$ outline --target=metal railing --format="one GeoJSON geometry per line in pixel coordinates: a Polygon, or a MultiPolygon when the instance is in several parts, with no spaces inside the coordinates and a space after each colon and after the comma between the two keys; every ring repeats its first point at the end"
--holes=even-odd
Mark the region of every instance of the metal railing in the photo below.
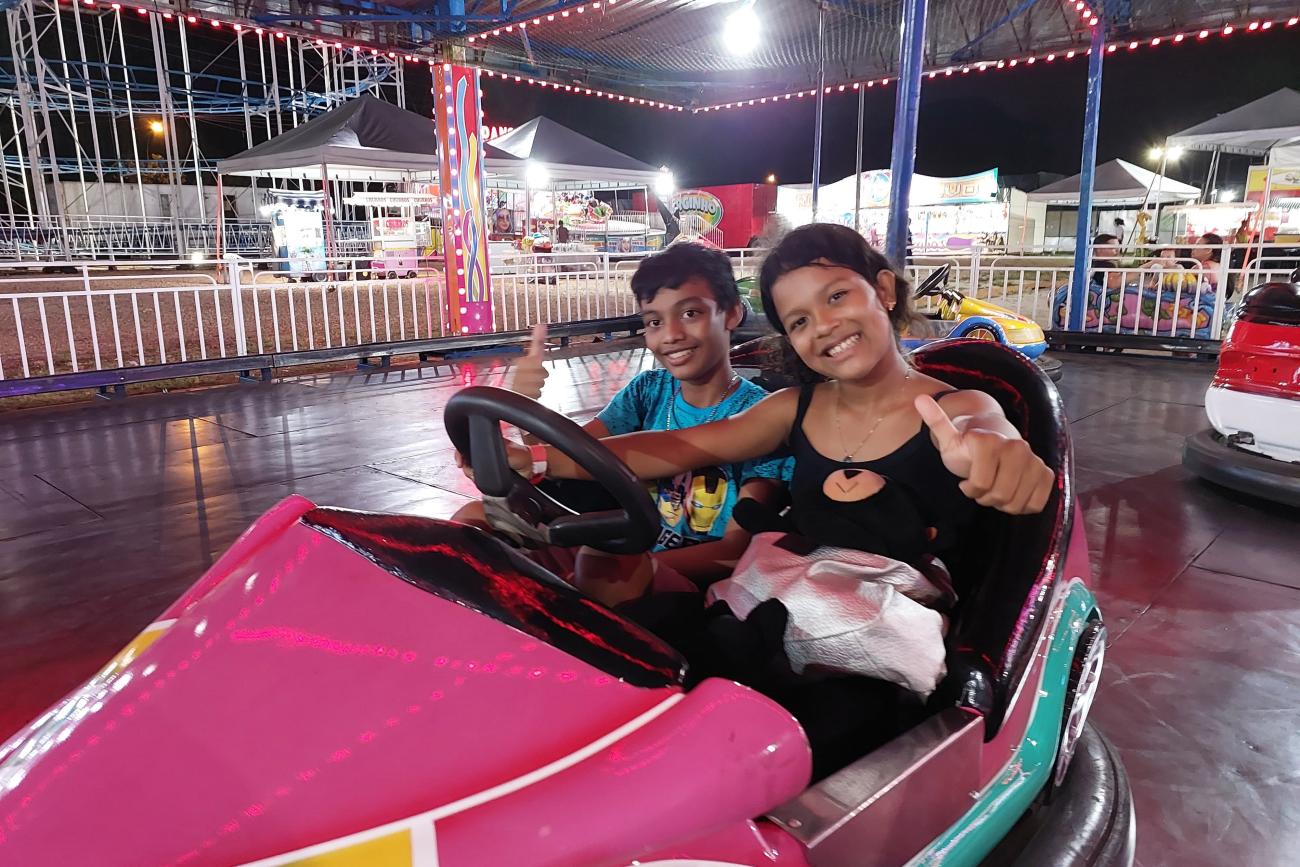
{"type": "MultiPolygon", "coordinates": [[[[52,263],[72,275],[41,275],[39,263],[14,266],[29,273],[6,279],[0,288],[0,381],[223,358],[373,345],[452,336],[446,311],[447,295],[441,259],[419,260],[413,277],[388,278],[366,273],[365,264],[349,257],[330,260],[247,259],[231,255],[221,267],[206,271],[180,272],[184,259],[156,260],[128,273],[77,262],[52,263]]],[[[542,254],[516,257],[513,266],[493,275],[494,332],[523,331],[538,322],[557,324],[627,316],[636,310],[628,285],[633,270],[616,267],[608,254],[542,254]]]]}
{"type": "MultiPolygon", "coordinates": [[[[204,271],[178,271],[186,259],[151,260],[138,270],[117,271],[83,262],[52,263],[72,274],[42,275],[43,263],[14,264],[23,274],[0,283],[0,381],[265,354],[354,347],[451,336],[446,309],[448,299],[441,259],[418,260],[413,276],[392,278],[367,273],[368,263],[347,256],[330,260],[247,259],[231,255],[222,266],[204,271]]],[[[1244,290],[1260,282],[1289,278],[1293,262],[1266,258],[1233,267],[1242,257],[1227,244],[1216,261],[1137,260],[1091,269],[1084,333],[1218,340],[1244,290]]],[[[555,253],[511,256],[493,264],[493,331],[520,332],[538,322],[575,323],[636,314],[629,281],[644,255],[555,253]]],[[[1068,321],[1071,267],[1064,257],[997,256],[985,260],[975,257],[917,258],[908,265],[909,276],[918,281],[945,264],[950,268],[950,284],[971,297],[997,304],[1053,330],[1068,321]]],[[[729,250],[738,277],[757,273],[764,250],[729,250]]]]}
{"type": "MultiPolygon", "coordinates": [[[[217,227],[214,220],[151,218],[126,218],[119,220],[91,216],[70,219],[54,225],[0,225],[0,261],[55,263],[70,260],[88,260],[93,264],[123,260],[157,260],[187,256],[198,253],[211,258],[218,253],[217,227]]],[[[226,219],[224,223],[221,252],[233,252],[255,258],[274,256],[273,226],[269,221],[226,219]]],[[[369,255],[373,244],[370,224],[364,221],[339,221],[332,226],[337,254],[342,256],[369,255]]]]}

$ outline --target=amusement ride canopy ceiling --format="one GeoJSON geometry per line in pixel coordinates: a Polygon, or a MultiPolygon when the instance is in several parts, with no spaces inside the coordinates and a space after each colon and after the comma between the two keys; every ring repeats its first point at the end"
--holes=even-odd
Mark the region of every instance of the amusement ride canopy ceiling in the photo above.
{"type": "MultiPolygon", "coordinates": [[[[485,68],[585,91],[607,90],[651,102],[696,109],[800,92],[816,86],[823,50],[827,85],[888,79],[896,73],[902,5],[898,0],[779,0],[441,0],[327,0],[304,5],[290,0],[207,0],[198,6],[268,25],[359,39],[383,48],[449,57],[463,50],[465,60],[485,68]],[[751,42],[726,33],[728,17],[750,4],[758,23],[758,37],[751,42]]],[[[927,19],[925,69],[937,75],[956,74],[981,62],[1032,63],[1087,49],[1090,22],[1103,12],[1100,0],[931,0],[927,19]]],[[[1296,3],[1276,0],[1243,3],[1218,0],[1104,0],[1111,49],[1166,46],[1237,33],[1244,39],[1251,28],[1295,25],[1296,3]]]]}

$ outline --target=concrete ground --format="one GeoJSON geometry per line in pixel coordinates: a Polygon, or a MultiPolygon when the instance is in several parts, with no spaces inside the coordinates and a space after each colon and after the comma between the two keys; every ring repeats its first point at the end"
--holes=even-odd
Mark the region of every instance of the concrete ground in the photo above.
{"type": "MultiPolygon", "coordinates": [[[[12,732],[94,671],[198,576],[258,514],[292,491],[323,504],[446,517],[474,492],[453,464],[440,413],[448,397],[464,383],[495,383],[501,372],[488,361],[460,365],[301,377],[266,386],[234,386],[6,413],[0,426],[0,739],[12,732]]],[[[1112,632],[1106,668],[1093,719],[1121,750],[1136,795],[1140,865],[1293,864],[1300,835],[1300,518],[1279,508],[1227,494],[1190,477],[1179,463],[1183,437],[1207,425],[1201,399],[1212,370],[1204,364],[1124,356],[1067,355],[1063,394],[1072,423],[1078,486],[1093,563],[1093,582],[1112,632]]],[[[555,361],[545,402],[565,413],[585,419],[651,360],[643,350],[627,348],[555,361]]]]}

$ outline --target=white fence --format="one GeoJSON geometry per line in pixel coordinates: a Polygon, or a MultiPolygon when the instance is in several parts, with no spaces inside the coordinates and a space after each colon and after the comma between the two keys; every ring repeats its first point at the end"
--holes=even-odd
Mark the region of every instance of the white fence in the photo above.
{"type": "MultiPolygon", "coordinates": [[[[413,277],[367,276],[352,259],[314,263],[232,259],[238,265],[202,272],[178,270],[189,260],[153,261],[145,267],[113,271],[83,263],[59,263],[74,273],[55,276],[40,273],[40,265],[17,266],[25,274],[5,280],[0,290],[0,381],[88,371],[385,343],[452,336],[444,314],[447,298],[440,260],[419,261],[413,277]]],[[[1091,270],[1083,328],[1085,332],[1218,339],[1246,287],[1271,279],[1287,279],[1292,262],[1275,259],[1232,269],[1233,247],[1227,246],[1214,261],[1173,260],[1121,262],[1091,270]]],[[[492,264],[494,329],[522,332],[537,322],[564,323],[632,315],[636,309],[628,284],[643,255],[575,254],[516,255],[492,264]]],[[[918,257],[909,264],[910,276],[918,281],[947,264],[951,283],[969,296],[1002,306],[1049,329],[1067,321],[1072,262],[1063,256],[918,257]]],[[[729,251],[739,277],[756,275],[763,251],[729,251]]]]}
{"type": "MultiPolygon", "coordinates": [[[[1102,259],[1093,256],[1084,302],[1083,331],[1088,333],[1220,340],[1244,291],[1265,281],[1288,280],[1297,263],[1277,247],[1265,247],[1261,257],[1258,245],[1227,245],[1197,248],[1202,258],[1142,257],[1120,254],[1102,259]]],[[[946,263],[951,269],[950,283],[969,297],[990,302],[1035,321],[1048,330],[1065,330],[1072,305],[1069,290],[1073,274],[1073,255],[1039,254],[982,256],[978,251],[968,256],[940,258],[915,257],[909,264],[909,275],[918,282],[946,263]]],[[[936,308],[931,298],[921,308],[928,313],[936,308]]]]}
{"type": "MultiPolygon", "coordinates": [[[[441,260],[419,261],[413,277],[368,276],[352,259],[313,263],[231,258],[233,265],[204,272],[180,271],[190,260],[157,260],[128,270],[113,271],[83,263],[55,263],[72,274],[44,275],[39,265],[16,266],[23,273],[0,283],[0,381],[90,371],[416,340],[453,335],[444,314],[447,298],[441,260]]],[[[492,266],[494,331],[523,331],[538,322],[561,323],[625,316],[636,312],[628,282],[642,255],[578,254],[519,255],[492,266]]],[[[733,258],[741,275],[757,268],[753,251],[737,251],[733,258]]]]}

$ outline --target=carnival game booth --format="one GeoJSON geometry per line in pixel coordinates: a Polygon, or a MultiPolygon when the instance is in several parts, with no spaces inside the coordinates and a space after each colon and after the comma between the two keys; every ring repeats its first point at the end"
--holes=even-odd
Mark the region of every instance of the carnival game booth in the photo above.
{"type": "Polygon", "coordinates": [[[723,248],[733,249],[764,245],[769,229],[769,222],[776,210],[778,189],[775,183],[754,184],[750,183],[712,186],[675,191],[666,204],[678,222],[681,233],[689,237],[698,237],[723,248]]]}
{"type": "MultiPolygon", "coordinates": [[[[1032,204],[1020,190],[1000,190],[996,168],[974,174],[950,179],[914,174],[908,208],[912,250],[916,253],[946,253],[976,249],[1021,250],[1041,244],[1042,208],[1032,204]]],[[[819,189],[818,219],[855,227],[875,246],[884,247],[890,202],[891,170],[882,168],[853,175],[819,189]]],[[[811,184],[781,185],[777,195],[777,212],[795,226],[813,221],[811,184]]]]}
{"type": "Polygon", "coordinates": [[[490,236],[494,239],[494,260],[508,258],[511,252],[583,254],[635,252],[662,247],[666,233],[659,215],[651,210],[652,191],[663,189],[666,173],[544,117],[538,117],[491,141],[490,146],[516,162],[487,182],[489,213],[493,215],[490,236]],[[559,241],[556,236],[567,234],[568,241],[559,241]],[[561,220],[567,233],[559,232],[561,220]]]}
{"type": "MultiPolygon", "coordinates": [[[[274,188],[260,206],[289,243],[277,245],[278,266],[291,276],[311,279],[322,275],[323,263],[346,259],[349,270],[404,275],[419,270],[415,260],[428,264],[428,257],[437,255],[437,235],[441,217],[438,199],[438,150],[434,121],[367,94],[356,98],[274,138],[217,164],[219,190],[224,177],[249,178],[256,189],[263,181],[274,188]],[[301,190],[284,189],[295,183],[301,190]]],[[[513,170],[515,159],[486,145],[486,176],[513,170]]],[[[224,220],[218,220],[218,253],[223,248],[224,220]]]]}

